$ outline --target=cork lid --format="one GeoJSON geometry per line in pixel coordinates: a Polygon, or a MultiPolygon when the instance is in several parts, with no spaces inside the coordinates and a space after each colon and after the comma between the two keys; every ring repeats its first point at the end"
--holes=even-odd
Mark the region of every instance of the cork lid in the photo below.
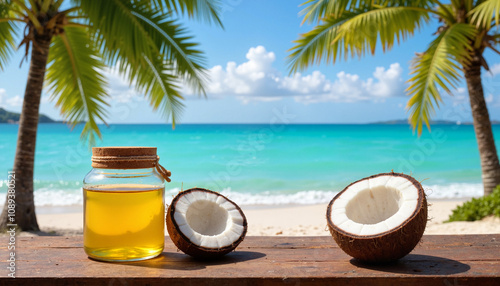
{"type": "Polygon", "coordinates": [[[142,147],[129,146],[125,147],[92,147],[92,167],[96,168],[115,169],[127,169],[148,168],[155,167],[158,161],[157,151],[157,147],[142,147]]]}

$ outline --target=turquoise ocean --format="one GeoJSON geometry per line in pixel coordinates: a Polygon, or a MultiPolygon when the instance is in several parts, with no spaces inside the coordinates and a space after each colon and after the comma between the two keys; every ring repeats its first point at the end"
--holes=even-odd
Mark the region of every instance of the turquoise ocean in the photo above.
{"type": "MultiPolygon", "coordinates": [[[[373,174],[391,171],[409,173],[422,182],[430,198],[466,198],[482,195],[480,162],[473,127],[469,125],[433,125],[430,134],[426,129],[419,138],[408,125],[365,124],[355,125],[323,124],[187,124],[177,125],[174,131],[170,125],[157,124],[101,125],[103,139],[97,142],[97,146],[153,146],[158,148],[161,164],[172,171],[172,182],[166,185],[167,197],[183,189],[202,187],[221,192],[242,205],[273,205],[326,203],[338,192],[351,182],[373,174]]],[[[35,162],[35,205],[40,206],[66,206],[82,204],[82,180],[91,167],[91,151],[80,139],[81,126],[77,126],[72,132],[65,124],[39,124],[35,162]]],[[[7,173],[12,167],[15,153],[18,125],[0,123],[0,204],[5,198],[7,173]]],[[[496,142],[500,142],[500,126],[495,125],[496,142]]]]}

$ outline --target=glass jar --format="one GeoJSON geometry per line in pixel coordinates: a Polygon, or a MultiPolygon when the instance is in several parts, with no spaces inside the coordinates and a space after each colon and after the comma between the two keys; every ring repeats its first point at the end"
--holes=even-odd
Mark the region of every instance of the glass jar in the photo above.
{"type": "Polygon", "coordinates": [[[154,147],[93,147],[92,152],[92,169],[85,177],[83,183],[84,209],[84,250],[90,258],[107,261],[134,261],[152,258],[157,256],[163,251],[164,245],[165,206],[164,201],[164,179],[169,180],[170,172],[164,169],[158,162],[159,158],[154,147]]]}

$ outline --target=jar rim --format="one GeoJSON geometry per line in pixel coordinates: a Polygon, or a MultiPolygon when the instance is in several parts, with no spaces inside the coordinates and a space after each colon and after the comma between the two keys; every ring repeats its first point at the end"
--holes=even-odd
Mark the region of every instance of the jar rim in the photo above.
{"type": "Polygon", "coordinates": [[[127,169],[148,168],[155,167],[159,159],[157,155],[157,147],[125,146],[121,147],[117,146],[115,147],[92,147],[92,167],[96,168],[111,169],[127,169]]]}

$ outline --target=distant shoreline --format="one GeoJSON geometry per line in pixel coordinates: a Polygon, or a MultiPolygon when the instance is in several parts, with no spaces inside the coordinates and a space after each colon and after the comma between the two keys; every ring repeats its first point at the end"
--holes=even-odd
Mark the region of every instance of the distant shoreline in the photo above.
{"type": "MultiPolygon", "coordinates": [[[[291,126],[298,125],[405,125],[410,126],[409,122],[404,122],[404,120],[393,120],[389,121],[370,122],[364,123],[310,123],[306,122],[290,123],[285,125],[291,126]]],[[[269,123],[211,123],[203,122],[201,123],[177,123],[176,126],[189,125],[269,125],[269,123]]],[[[442,121],[438,121],[430,122],[430,125],[434,126],[441,125],[445,125],[458,126],[463,125],[467,126],[471,126],[474,124],[471,122],[462,122],[442,121]]],[[[161,123],[155,122],[153,123],[108,123],[107,125],[167,125],[171,125],[171,123],[161,123]]],[[[50,122],[39,122],[39,124],[68,124],[67,122],[61,121],[54,121],[50,122]]],[[[0,122],[0,124],[13,125],[18,125],[20,122],[0,122]]],[[[500,125],[500,121],[495,120],[491,121],[491,125],[500,125]]],[[[102,123],[97,124],[100,125],[105,125],[107,124],[102,123]]],[[[83,123],[77,123],[82,125],[83,123]]]]}
{"type": "MultiPolygon", "coordinates": [[[[296,125],[410,125],[407,119],[396,119],[394,120],[390,120],[360,123],[300,123],[286,124],[291,126],[296,125]]],[[[19,124],[20,114],[6,110],[0,107],[0,124],[19,124]]],[[[268,123],[210,123],[203,122],[199,123],[180,123],[177,125],[268,125],[268,123]]],[[[435,120],[430,122],[431,125],[473,125],[473,122],[465,122],[445,120],[435,120]]],[[[52,124],[67,124],[67,122],[60,120],[55,120],[44,114],[40,114],[39,124],[43,124],[47,123],[52,124]]],[[[138,125],[142,124],[153,125],[170,125],[171,123],[166,122],[164,123],[108,123],[111,125],[138,125]]],[[[500,125],[500,120],[492,120],[491,125],[500,125]]],[[[85,123],[86,122],[82,122],[78,124],[85,123]]],[[[98,125],[104,124],[102,123],[98,125]]]]}
{"type": "MultiPolygon", "coordinates": [[[[410,125],[407,119],[396,119],[394,120],[390,120],[360,123],[300,123],[286,124],[289,125],[359,125],[410,125]]],[[[19,124],[20,114],[6,110],[0,107],[0,124],[19,124]]],[[[177,125],[266,125],[269,123],[209,123],[204,122],[200,123],[181,123],[177,125]]],[[[430,122],[431,125],[473,125],[473,122],[465,122],[445,120],[435,120],[430,122]]],[[[52,124],[66,124],[66,122],[62,120],[55,120],[44,114],[40,114],[39,123],[43,124],[47,123],[52,124]]],[[[170,125],[171,123],[166,122],[164,123],[109,123],[115,125],[138,125],[142,124],[155,125],[170,125]]],[[[500,125],[500,120],[492,120],[491,125],[500,125]]],[[[82,122],[78,124],[85,123],[86,122],[82,122]]]]}

